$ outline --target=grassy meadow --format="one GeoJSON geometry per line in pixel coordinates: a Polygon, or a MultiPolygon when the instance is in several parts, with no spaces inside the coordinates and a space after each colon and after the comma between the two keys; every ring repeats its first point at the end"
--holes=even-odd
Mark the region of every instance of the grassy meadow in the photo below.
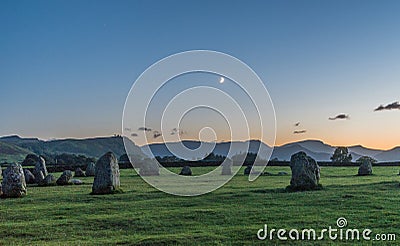
{"type": "MultiPolygon", "coordinates": [[[[221,188],[211,193],[195,197],[176,197],[156,190],[143,181],[132,169],[121,170],[121,186],[125,193],[97,196],[90,195],[93,177],[80,178],[87,183],[79,186],[28,187],[28,195],[20,199],[0,199],[0,245],[19,244],[44,245],[98,245],[111,244],[154,245],[223,245],[286,244],[323,245],[336,243],[328,238],[323,241],[279,241],[275,235],[275,240],[258,241],[256,232],[266,224],[271,228],[297,229],[312,228],[318,231],[329,226],[336,227],[336,221],[340,216],[347,219],[349,228],[370,229],[375,233],[394,233],[400,237],[400,206],[399,167],[375,167],[373,176],[356,177],[357,167],[321,167],[321,182],[324,190],[288,193],[284,188],[289,184],[290,176],[261,176],[254,182],[249,182],[242,169],[231,181],[221,188]]],[[[273,173],[284,171],[290,174],[290,167],[267,167],[266,171],[273,173]]],[[[373,243],[364,241],[339,241],[348,245],[373,243]]],[[[194,175],[207,172],[209,168],[192,168],[194,175]]]]}

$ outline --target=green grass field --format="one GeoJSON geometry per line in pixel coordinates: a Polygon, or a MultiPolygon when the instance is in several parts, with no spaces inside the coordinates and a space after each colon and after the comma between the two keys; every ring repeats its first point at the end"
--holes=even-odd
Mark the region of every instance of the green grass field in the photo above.
{"type": "MultiPolygon", "coordinates": [[[[242,171],[223,187],[211,193],[196,197],[176,197],[156,190],[143,181],[133,170],[121,170],[121,183],[124,193],[120,194],[97,196],[89,195],[93,178],[82,178],[87,184],[79,186],[28,187],[28,195],[21,199],[0,199],[0,245],[18,244],[51,245],[67,244],[96,245],[113,244],[156,245],[218,245],[291,244],[296,245],[301,243],[306,245],[333,244],[339,241],[331,241],[328,237],[323,241],[286,241],[272,240],[258,241],[256,232],[266,224],[271,228],[297,229],[312,228],[318,231],[329,226],[336,227],[336,220],[340,217],[345,217],[348,222],[348,228],[371,229],[374,233],[393,233],[400,237],[400,206],[399,167],[374,167],[374,176],[356,177],[357,168],[321,167],[321,183],[325,189],[316,191],[288,193],[284,188],[289,184],[290,176],[261,176],[254,182],[248,182],[242,171]]],[[[266,171],[273,173],[284,171],[290,173],[289,167],[267,167],[266,171]]],[[[362,241],[340,241],[349,245],[373,243],[362,241]]],[[[194,175],[206,172],[208,168],[193,168],[194,175]]]]}

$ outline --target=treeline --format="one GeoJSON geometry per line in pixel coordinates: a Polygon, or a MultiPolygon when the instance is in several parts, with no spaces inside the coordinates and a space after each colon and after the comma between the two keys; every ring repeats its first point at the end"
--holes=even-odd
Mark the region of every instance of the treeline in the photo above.
{"type": "MultiPolygon", "coordinates": [[[[96,163],[96,158],[73,154],[64,153],[62,154],[46,154],[40,155],[46,160],[46,165],[55,170],[69,169],[72,170],[78,167],[85,168],[90,163],[96,163]]],[[[347,148],[345,147],[338,147],[333,154],[330,161],[318,161],[319,166],[358,166],[364,161],[369,161],[376,166],[399,166],[400,162],[383,162],[379,163],[371,157],[367,156],[361,157],[354,162],[352,162],[352,157],[347,148]]],[[[182,167],[187,165],[192,167],[203,166],[220,166],[227,157],[218,154],[210,153],[205,156],[202,160],[194,161],[189,161],[178,158],[175,156],[166,156],[162,157],[158,156],[155,157],[158,162],[165,167],[182,167]]],[[[267,161],[261,158],[255,153],[240,153],[230,158],[234,166],[242,165],[246,166],[253,165],[265,165],[267,161]]],[[[132,168],[131,159],[134,165],[140,163],[144,157],[135,155],[129,159],[127,154],[123,154],[118,159],[120,168],[132,168]]],[[[38,161],[39,156],[32,154],[28,154],[22,163],[22,166],[34,166],[38,161]]],[[[267,162],[269,166],[289,166],[290,161],[282,161],[275,158],[267,162]]]]}
{"type": "MultiPolygon", "coordinates": [[[[91,157],[87,157],[83,155],[79,155],[63,153],[64,154],[54,155],[45,155],[47,154],[39,155],[42,156],[45,160],[47,165],[67,165],[80,166],[84,166],[88,165],[88,164],[96,161],[96,159],[91,157]]],[[[28,154],[24,160],[21,165],[24,166],[34,166],[37,162],[39,157],[40,156],[32,154],[28,154]]]]}

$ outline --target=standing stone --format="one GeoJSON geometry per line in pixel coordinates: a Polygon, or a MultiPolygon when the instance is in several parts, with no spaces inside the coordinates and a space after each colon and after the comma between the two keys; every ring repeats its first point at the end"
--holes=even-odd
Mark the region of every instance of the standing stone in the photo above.
{"type": "Polygon", "coordinates": [[[290,188],[294,190],[310,190],[318,188],[319,184],[320,172],[320,168],[317,163],[314,159],[308,156],[303,152],[299,152],[293,155],[292,154],[290,165],[292,173],[290,184],[290,188]]]}
{"type": "Polygon", "coordinates": [[[35,180],[37,184],[40,184],[48,174],[44,158],[41,156],[40,156],[37,163],[36,163],[34,171],[35,180]]]}
{"type": "Polygon", "coordinates": [[[184,166],[179,174],[179,175],[190,176],[192,175],[192,172],[189,166],[184,166]]]}
{"type": "Polygon", "coordinates": [[[20,164],[10,164],[4,172],[3,176],[2,187],[3,197],[21,197],[25,196],[27,192],[25,179],[22,167],[20,164]]]}
{"type": "Polygon", "coordinates": [[[95,176],[95,164],[91,162],[91,163],[88,164],[86,168],[85,175],[89,177],[90,176],[95,176]]]}
{"type": "Polygon", "coordinates": [[[158,176],[159,174],[159,167],[157,162],[149,158],[145,158],[142,162],[141,160],[139,174],[142,176],[158,176]]]}
{"type": "Polygon", "coordinates": [[[117,160],[115,156],[112,152],[108,152],[101,157],[96,163],[95,168],[95,175],[93,184],[92,189],[92,194],[109,194],[119,189],[120,185],[120,177],[119,166],[117,160]]]}
{"type": "Polygon", "coordinates": [[[57,180],[57,182],[56,180],[57,185],[67,185],[71,184],[70,181],[70,180],[73,176],[72,171],[68,170],[65,170],[62,174],[57,180]]]}
{"type": "Polygon", "coordinates": [[[77,168],[75,171],[74,177],[85,177],[86,176],[82,169],[81,168],[77,168]]]}
{"type": "Polygon", "coordinates": [[[56,185],[56,179],[53,174],[48,174],[44,179],[39,185],[44,186],[51,186],[56,185]]]}
{"type": "MultiPolygon", "coordinates": [[[[257,175],[262,175],[264,174],[259,171],[257,171],[253,170],[253,165],[248,165],[244,170],[244,175],[248,175],[252,174],[257,175]]],[[[264,175],[268,175],[267,173],[264,175]]]]}
{"type": "Polygon", "coordinates": [[[358,171],[358,175],[361,176],[372,175],[372,162],[370,160],[364,159],[359,167],[358,171]]]}
{"type": "Polygon", "coordinates": [[[252,165],[250,165],[246,166],[246,168],[244,170],[244,175],[249,175],[252,169],[252,165]]]}
{"type": "Polygon", "coordinates": [[[222,168],[221,175],[232,175],[232,161],[233,160],[226,158],[222,164],[222,168]]]}
{"type": "Polygon", "coordinates": [[[35,173],[35,183],[37,184],[41,184],[43,181],[45,177],[43,173],[41,172],[37,172],[36,168],[34,171],[35,173]]]}
{"type": "Polygon", "coordinates": [[[30,170],[26,169],[22,170],[24,171],[25,180],[27,184],[35,184],[36,182],[35,177],[31,172],[30,170]]]}

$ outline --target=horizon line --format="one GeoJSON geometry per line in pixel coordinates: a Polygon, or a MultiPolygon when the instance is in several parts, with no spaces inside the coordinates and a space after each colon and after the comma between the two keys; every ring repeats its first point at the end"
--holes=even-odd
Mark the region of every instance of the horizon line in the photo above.
{"type": "MultiPolygon", "coordinates": [[[[21,136],[17,134],[12,134],[8,135],[4,135],[0,136],[0,138],[11,137],[18,137],[24,139],[36,139],[47,142],[61,140],[78,140],[93,139],[100,138],[121,137],[125,137],[121,134],[105,135],[101,135],[86,137],[76,137],[54,138],[44,139],[37,137],[27,137],[21,136]]],[[[279,145],[275,144],[273,147],[281,147],[290,144],[303,142],[310,141],[318,141],[323,143],[332,147],[345,147],[349,148],[358,146],[372,150],[389,151],[394,149],[400,147],[400,145],[396,145],[390,148],[378,148],[370,147],[360,144],[361,143],[350,145],[336,145],[328,143],[321,139],[309,138],[310,139],[305,139],[297,141],[286,142],[279,145]]],[[[127,137],[129,139],[137,145],[138,147],[142,147],[147,145],[156,144],[175,143],[185,141],[194,141],[208,143],[216,143],[218,144],[223,143],[238,142],[257,141],[261,142],[271,148],[271,146],[266,143],[260,139],[237,140],[233,140],[227,141],[228,140],[214,141],[203,141],[196,139],[183,139],[179,141],[173,142],[154,142],[146,144],[140,145],[137,144],[131,138],[127,137]]]]}

